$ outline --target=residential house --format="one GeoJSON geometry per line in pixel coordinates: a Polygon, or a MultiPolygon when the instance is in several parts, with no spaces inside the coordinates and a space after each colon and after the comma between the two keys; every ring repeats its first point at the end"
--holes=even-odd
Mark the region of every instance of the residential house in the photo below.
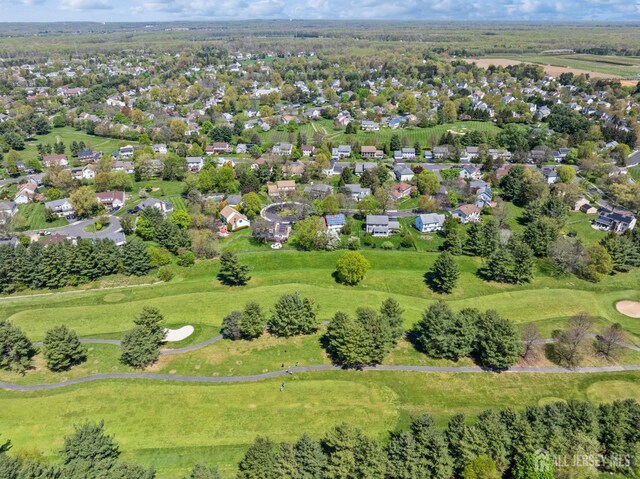
{"type": "Polygon", "coordinates": [[[131,145],[125,145],[127,146],[120,147],[118,154],[119,154],[120,158],[126,159],[130,159],[133,158],[134,152],[134,147],[131,145]]]}
{"type": "Polygon", "coordinates": [[[636,218],[631,214],[625,214],[604,210],[603,209],[593,223],[593,227],[601,230],[613,232],[619,234],[621,234],[628,230],[633,230],[636,224],[636,218]]]}
{"type": "Polygon", "coordinates": [[[241,202],[242,196],[238,194],[233,194],[235,195],[228,195],[225,201],[230,206],[234,208],[241,202]]]}
{"type": "Polygon", "coordinates": [[[486,208],[491,208],[494,206],[492,189],[490,184],[482,180],[473,180],[469,185],[471,192],[476,195],[476,200],[475,204],[479,209],[486,208]]]}
{"type": "Polygon", "coordinates": [[[99,152],[95,152],[91,150],[84,150],[78,152],[78,160],[85,163],[90,163],[95,162],[101,159],[102,154],[99,152]]]}
{"type": "Polygon", "coordinates": [[[439,146],[433,147],[432,151],[433,159],[438,160],[444,160],[448,159],[451,155],[451,149],[453,148],[448,145],[443,145],[445,146],[439,146]]]}
{"type": "Polygon", "coordinates": [[[113,171],[117,171],[126,172],[124,173],[130,174],[134,173],[134,166],[133,162],[127,161],[116,160],[113,167],[113,171]]]}
{"type": "Polygon", "coordinates": [[[227,205],[222,209],[220,213],[222,221],[227,225],[229,230],[233,231],[250,226],[250,222],[245,215],[242,214],[229,205],[227,205]]]}
{"type": "Polygon", "coordinates": [[[408,167],[406,165],[398,164],[393,169],[395,176],[398,181],[403,181],[403,182],[412,180],[414,176],[414,172],[408,167]]]}
{"type": "Polygon", "coordinates": [[[306,163],[296,161],[294,162],[282,165],[281,170],[284,176],[289,176],[299,177],[303,175],[306,167],[306,163]]]}
{"type": "Polygon", "coordinates": [[[355,166],[355,173],[357,176],[361,176],[364,172],[365,171],[371,171],[375,169],[378,165],[377,163],[373,162],[365,162],[363,163],[357,163],[355,166]]]}
{"type": "Polygon", "coordinates": [[[378,151],[376,147],[372,146],[366,145],[361,147],[361,157],[364,158],[375,158],[376,156],[377,151],[378,151]]]}
{"type": "Polygon", "coordinates": [[[474,180],[478,180],[482,178],[482,174],[481,169],[474,165],[467,165],[461,169],[459,175],[460,178],[474,180]]]}
{"type": "Polygon", "coordinates": [[[96,193],[96,199],[107,209],[120,208],[125,205],[126,196],[124,191],[108,191],[104,192],[96,193]]]}
{"type": "Polygon", "coordinates": [[[416,187],[408,184],[401,180],[400,182],[391,187],[390,191],[389,196],[392,200],[397,201],[409,197],[413,192],[418,191],[416,187]]]}
{"type": "Polygon", "coordinates": [[[363,120],[361,123],[361,129],[368,132],[379,131],[380,127],[379,123],[367,120],[363,120]]]}
{"type": "Polygon", "coordinates": [[[346,218],[344,214],[340,213],[339,214],[325,215],[325,222],[328,229],[336,231],[341,231],[346,223],[346,218]]]}
{"type": "Polygon", "coordinates": [[[272,149],[272,153],[275,155],[285,156],[289,156],[292,154],[293,150],[293,145],[288,143],[279,143],[274,145],[272,149]]]}
{"type": "Polygon", "coordinates": [[[204,159],[201,157],[186,157],[187,165],[188,170],[192,172],[199,172],[204,166],[204,159]]]}
{"type": "Polygon", "coordinates": [[[636,150],[631,153],[628,157],[625,163],[626,168],[627,167],[631,167],[636,166],[640,164],[640,150],[636,150]]]}
{"type": "Polygon", "coordinates": [[[340,145],[336,148],[332,148],[332,159],[338,160],[340,159],[347,158],[351,156],[351,146],[349,145],[340,145]]]}
{"type": "Polygon", "coordinates": [[[412,161],[416,159],[416,153],[415,148],[402,148],[402,149],[396,152],[394,152],[394,160],[396,157],[396,153],[400,153],[399,154],[400,159],[407,161],[412,161]]]}
{"type": "Polygon", "coordinates": [[[17,204],[12,201],[4,201],[0,203],[0,225],[4,225],[12,218],[16,215],[18,211],[17,204]]]}
{"type": "Polygon", "coordinates": [[[53,154],[51,155],[45,155],[42,160],[45,167],[49,168],[55,166],[59,166],[64,167],[68,166],[68,161],[65,154],[53,154]]]}
{"type": "Polygon", "coordinates": [[[26,181],[28,182],[19,185],[14,199],[15,203],[20,204],[25,204],[34,201],[38,189],[38,185],[36,181],[30,178],[26,181]]]}
{"type": "Polygon", "coordinates": [[[140,211],[148,207],[153,207],[158,209],[162,212],[164,216],[166,216],[174,211],[173,205],[170,202],[153,198],[148,198],[137,205],[136,209],[140,211]]]}
{"type": "Polygon", "coordinates": [[[372,236],[383,237],[389,236],[394,230],[400,229],[399,221],[392,220],[386,215],[367,215],[366,220],[366,232],[372,235],[372,236]]]}
{"type": "Polygon", "coordinates": [[[466,204],[458,207],[451,212],[452,216],[458,218],[462,224],[466,224],[472,222],[480,222],[480,217],[481,211],[476,205],[472,204],[466,204]]]}
{"type": "Polygon", "coordinates": [[[442,230],[445,220],[445,215],[432,213],[430,214],[422,214],[417,216],[414,225],[416,229],[422,233],[426,233],[440,231],[442,230]]]}
{"type": "Polygon", "coordinates": [[[232,149],[228,143],[224,142],[216,142],[211,145],[207,145],[204,152],[208,155],[217,154],[227,153],[231,153],[232,149]]]}
{"type": "Polygon", "coordinates": [[[281,180],[273,184],[267,184],[267,191],[269,196],[277,197],[291,194],[296,192],[296,184],[294,180],[281,180]]]}
{"type": "Polygon", "coordinates": [[[75,212],[68,198],[64,198],[62,199],[45,202],[45,209],[49,209],[59,217],[70,218],[74,216],[75,212]]]}
{"type": "Polygon", "coordinates": [[[597,208],[589,203],[585,203],[579,207],[579,211],[585,214],[591,215],[593,214],[597,214],[598,210],[597,208]]]}
{"type": "Polygon", "coordinates": [[[312,157],[315,153],[315,149],[317,149],[313,146],[307,145],[302,145],[301,148],[302,155],[305,157],[312,157]]]}
{"type": "Polygon", "coordinates": [[[318,184],[307,186],[304,189],[305,194],[306,194],[312,198],[317,199],[322,199],[329,195],[333,193],[333,186],[321,183],[318,184]]]}
{"type": "Polygon", "coordinates": [[[555,168],[551,167],[543,167],[542,169],[542,173],[548,184],[553,184],[558,181],[558,176],[555,168]]]}
{"type": "Polygon", "coordinates": [[[343,189],[356,201],[360,201],[366,197],[371,195],[371,189],[362,187],[358,184],[346,184],[343,189]]]}
{"type": "Polygon", "coordinates": [[[155,144],[154,143],[153,148],[154,153],[158,154],[163,155],[167,154],[168,151],[167,146],[166,144],[155,144]]]}

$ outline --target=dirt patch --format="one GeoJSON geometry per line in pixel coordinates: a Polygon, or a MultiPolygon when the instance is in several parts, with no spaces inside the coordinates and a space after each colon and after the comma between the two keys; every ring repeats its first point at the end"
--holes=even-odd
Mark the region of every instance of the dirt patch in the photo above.
{"type": "Polygon", "coordinates": [[[636,301],[621,301],[616,303],[616,307],[617,311],[626,316],[633,318],[640,318],[640,302],[636,301]]]}
{"type": "MultiPolygon", "coordinates": [[[[591,78],[608,79],[620,79],[620,76],[580,69],[548,65],[544,65],[532,62],[526,62],[502,58],[469,58],[464,60],[468,62],[476,63],[478,67],[486,68],[492,65],[503,67],[525,63],[535,64],[542,66],[546,73],[557,78],[561,74],[570,72],[577,75],[582,74],[588,74],[591,78]]],[[[628,80],[623,80],[623,82],[628,82],[628,80]]]]}

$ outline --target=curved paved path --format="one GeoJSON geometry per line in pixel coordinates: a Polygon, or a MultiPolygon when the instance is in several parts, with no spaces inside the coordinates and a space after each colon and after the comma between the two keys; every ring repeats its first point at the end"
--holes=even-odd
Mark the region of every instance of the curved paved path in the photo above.
{"type": "MultiPolygon", "coordinates": [[[[355,369],[332,365],[311,365],[279,370],[256,375],[238,376],[201,376],[143,373],[102,373],[68,380],[63,382],[29,385],[17,385],[12,383],[0,382],[0,388],[13,391],[35,391],[55,389],[77,384],[101,380],[118,379],[143,379],[193,383],[228,383],[253,382],[297,373],[319,371],[359,370],[366,371],[394,371],[417,372],[454,373],[488,373],[495,372],[475,366],[465,367],[445,367],[433,366],[389,365],[368,366],[355,369]]],[[[575,368],[514,366],[502,372],[507,373],[541,373],[545,374],[574,373],[598,373],[632,371],[640,371],[640,364],[636,365],[623,365],[575,368]]],[[[188,346],[172,349],[162,349],[159,354],[164,355],[178,354],[196,350],[214,343],[222,339],[221,334],[207,340],[188,346]]],[[[81,339],[80,342],[86,344],[101,344],[120,345],[122,341],[109,339],[81,339]]],[[[622,342],[620,346],[636,351],[640,351],[640,347],[622,342]]],[[[548,344],[554,342],[554,339],[541,339],[538,344],[548,344]]],[[[33,344],[40,347],[43,342],[38,342],[33,344]]],[[[594,333],[589,337],[597,337],[594,333]]]]}

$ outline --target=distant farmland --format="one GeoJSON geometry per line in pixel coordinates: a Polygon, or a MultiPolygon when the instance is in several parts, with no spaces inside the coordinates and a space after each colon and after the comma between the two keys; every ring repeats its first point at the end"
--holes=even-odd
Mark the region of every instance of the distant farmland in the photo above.
{"type": "Polygon", "coordinates": [[[500,58],[467,58],[467,62],[474,62],[479,66],[485,68],[490,65],[505,66],[521,63],[530,63],[542,65],[546,72],[554,76],[558,76],[562,73],[571,72],[578,74],[589,74],[592,78],[613,79],[626,79],[633,84],[640,79],[640,57],[606,56],[579,54],[554,55],[532,54],[526,55],[506,55],[500,58]]]}

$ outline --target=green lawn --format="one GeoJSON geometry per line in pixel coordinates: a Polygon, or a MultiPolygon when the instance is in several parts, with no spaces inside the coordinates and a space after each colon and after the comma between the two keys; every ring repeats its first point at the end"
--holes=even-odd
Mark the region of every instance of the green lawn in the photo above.
{"type": "Polygon", "coordinates": [[[451,123],[428,128],[422,128],[415,126],[394,130],[384,126],[377,132],[366,132],[359,129],[355,135],[346,135],[343,128],[336,128],[331,120],[320,120],[302,125],[292,125],[295,130],[292,134],[285,128],[280,131],[276,128],[266,132],[259,132],[265,143],[294,142],[298,131],[306,135],[309,141],[313,140],[314,133],[319,132],[335,144],[348,144],[355,140],[364,145],[379,145],[383,143],[388,143],[393,135],[397,134],[401,139],[406,138],[409,146],[413,146],[417,140],[422,147],[437,145],[441,137],[450,130],[462,133],[468,131],[477,130],[493,134],[499,132],[500,128],[491,122],[472,121],[451,123]]]}
{"type": "Polygon", "coordinates": [[[19,152],[21,156],[24,160],[38,158],[37,145],[39,143],[53,144],[61,140],[67,146],[66,153],[70,157],[70,152],[69,147],[73,141],[79,142],[83,141],[88,149],[101,152],[110,155],[113,151],[118,150],[121,144],[129,144],[136,145],[138,142],[127,141],[90,135],[85,132],[69,126],[59,128],[54,128],[46,135],[36,136],[33,140],[27,141],[25,149],[19,152]]]}
{"type": "Polygon", "coordinates": [[[45,220],[45,207],[43,203],[27,203],[29,204],[20,205],[18,215],[24,218],[28,230],[43,230],[67,225],[70,223],[64,218],[58,218],[50,223],[45,220]]]}
{"type": "Polygon", "coordinates": [[[357,425],[374,437],[385,438],[387,431],[406,426],[411,416],[424,412],[434,413],[440,426],[453,414],[462,412],[473,415],[485,408],[515,407],[520,409],[529,404],[542,404],[557,398],[570,399],[607,400],[638,397],[640,373],[528,375],[453,374],[389,372],[337,372],[299,374],[287,379],[285,392],[279,393],[280,379],[251,383],[225,385],[149,382],[130,380],[107,381],[48,392],[28,393],[0,392],[0,402],[3,412],[3,437],[12,439],[13,453],[40,452],[52,460],[62,445],[62,436],[71,433],[73,424],[83,420],[104,420],[108,432],[114,434],[122,449],[124,459],[156,466],[159,479],[179,479],[197,462],[217,464],[227,478],[232,478],[235,464],[257,434],[270,435],[275,441],[294,440],[305,430],[319,438],[332,426],[342,421],[357,425]]]}
{"type": "Polygon", "coordinates": [[[633,167],[628,170],[629,174],[633,177],[635,181],[640,181],[640,167],[636,166],[637,167],[633,167]]]}
{"type": "MultiPolygon", "coordinates": [[[[286,391],[278,392],[282,379],[236,384],[196,384],[130,380],[102,381],[37,393],[0,392],[0,407],[4,411],[2,435],[14,442],[14,452],[37,451],[52,459],[75,422],[105,419],[107,430],[120,442],[124,458],[157,467],[159,479],[179,478],[196,462],[204,461],[221,466],[225,477],[231,477],[237,461],[256,434],[267,434],[278,440],[291,440],[305,430],[318,437],[338,421],[348,421],[365,429],[371,435],[384,438],[388,430],[406,426],[411,415],[430,411],[441,425],[454,413],[463,412],[472,415],[487,407],[523,407],[557,398],[601,401],[640,395],[640,372],[600,374],[445,374],[406,372],[360,372],[336,371],[299,374],[286,378],[286,391]]],[[[63,323],[76,330],[81,337],[120,338],[144,304],[160,307],[170,328],[193,324],[197,333],[182,344],[191,344],[218,333],[223,316],[253,300],[268,310],[282,293],[297,291],[318,301],[320,321],[329,320],[337,309],[352,312],[359,306],[377,307],[389,295],[397,299],[406,310],[406,329],[416,322],[428,304],[443,298],[456,310],[466,307],[493,308],[520,325],[536,322],[546,337],[575,313],[585,310],[595,317],[598,330],[613,322],[620,322],[629,334],[628,341],[640,344],[640,321],[617,314],[614,305],[619,299],[640,299],[640,271],[612,276],[595,285],[572,277],[556,278],[546,276],[543,262],[532,284],[516,286],[485,283],[476,274],[482,263],[478,258],[457,257],[462,274],[457,290],[446,297],[430,292],[423,280],[438,254],[421,251],[362,250],[372,266],[361,285],[349,288],[335,283],[332,274],[341,252],[308,253],[291,250],[274,251],[257,248],[255,252],[240,254],[241,261],[251,266],[253,278],[245,288],[224,287],[216,279],[218,261],[198,262],[193,268],[175,268],[177,275],[170,283],[112,290],[95,290],[39,296],[0,299],[0,318],[13,320],[34,340],[41,340],[48,328],[63,323]]],[[[266,337],[253,342],[222,341],[190,353],[163,357],[148,372],[212,376],[257,374],[295,365],[330,364],[320,344],[321,331],[316,335],[288,340],[266,337]]],[[[22,377],[9,373],[0,373],[0,379],[24,384],[65,380],[99,372],[125,372],[130,370],[118,362],[118,347],[91,344],[87,362],[66,373],[47,373],[38,355],[35,370],[22,377]]],[[[445,361],[429,360],[404,341],[385,360],[389,364],[453,365],[445,361]]],[[[222,241],[248,245],[248,234],[241,231],[222,241]]],[[[639,363],[638,353],[626,352],[619,360],[624,363],[639,363]]]]}

